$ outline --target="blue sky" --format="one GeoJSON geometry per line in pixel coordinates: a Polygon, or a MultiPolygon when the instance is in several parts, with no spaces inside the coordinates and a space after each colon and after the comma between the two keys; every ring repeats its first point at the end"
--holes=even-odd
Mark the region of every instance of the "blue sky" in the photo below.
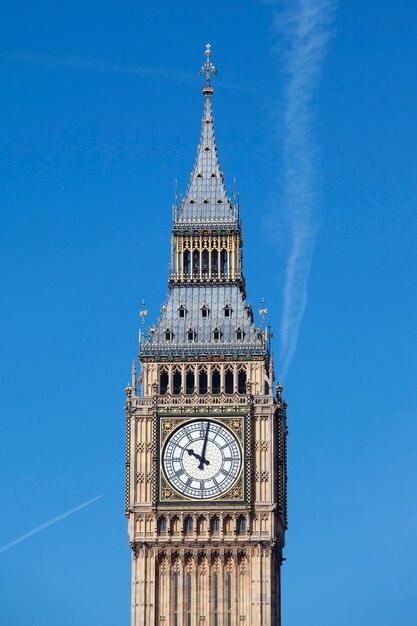
{"type": "MultiPolygon", "coordinates": [[[[0,569],[3,582],[0,621],[7,626],[86,626],[130,623],[130,559],[124,515],[124,389],[137,348],[138,308],[143,297],[152,321],[166,295],[172,195],[175,177],[184,192],[194,162],[202,112],[199,72],[206,42],[211,41],[218,74],[213,102],[220,161],[230,195],[235,177],[241,196],[248,299],[257,310],[262,296],[266,297],[279,377],[286,269],[291,247],[291,211],[287,195],[288,161],[288,88],[290,79],[291,31],[277,27],[274,14],[284,3],[240,2],[80,2],[14,2],[3,9],[0,45],[1,168],[0,185],[2,289],[1,438],[1,500],[0,547],[70,509],[103,494],[96,502],[0,554],[0,569]]],[[[417,57],[417,9],[414,2],[365,2],[341,0],[326,32],[331,32],[308,96],[304,145],[313,164],[310,181],[314,193],[308,217],[315,235],[308,281],[308,300],[293,356],[284,379],[289,425],[289,527],[283,576],[283,626],[399,626],[414,626],[417,618],[416,386],[417,370],[416,198],[417,90],[415,72],[417,57]]],[[[306,1],[290,5],[294,20],[306,1]]]]}

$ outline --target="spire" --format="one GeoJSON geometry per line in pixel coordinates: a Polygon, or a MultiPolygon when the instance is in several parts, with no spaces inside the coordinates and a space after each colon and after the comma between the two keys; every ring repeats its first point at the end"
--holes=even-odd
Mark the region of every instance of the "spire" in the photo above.
{"type": "Polygon", "coordinates": [[[195,165],[191,177],[187,192],[181,204],[178,215],[174,221],[174,228],[194,227],[203,227],[208,226],[217,227],[236,228],[238,223],[237,213],[233,207],[225,189],[224,178],[218,159],[214,131],[214,121],[212,111],[211,97],[215,91],[210,82],[211,74],[217,74],[217,71],[211,61],[211,45],[206,44],[206,60],[200,71],[200,75],[206,74],[206,82],[202,89],[205,99],[203,112],[202,127],[195,165]]]}

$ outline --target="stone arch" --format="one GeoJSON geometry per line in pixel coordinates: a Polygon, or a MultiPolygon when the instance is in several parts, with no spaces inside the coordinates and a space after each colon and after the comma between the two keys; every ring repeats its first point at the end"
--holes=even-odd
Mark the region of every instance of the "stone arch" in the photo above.
{"type": "Polygon", "coordinates": [[[197,522],[197,533],[198,535],[202,535],[206,533],[207,531],[207,520],[206,516],[202,515],[198,517],[197,522]]]}
{"type": "Polygon", "coordinates": [[[225,535],[229,535],[233,534],[234,526],[233,519],[231,515],[227,515],[224,517],[223,524],[223,531],[225,535]]]}

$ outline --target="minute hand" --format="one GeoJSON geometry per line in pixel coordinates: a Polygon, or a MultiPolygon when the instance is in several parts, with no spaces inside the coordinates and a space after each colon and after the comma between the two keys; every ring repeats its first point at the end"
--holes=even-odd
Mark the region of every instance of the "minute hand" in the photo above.
{"type": "Polygon", "coordinates": [[[206,431],[202,450],[200,458],[200,462],[198,468],[198,469],[203,470],[205,464],[208,465],[209,463],[205,457],[208,439],[208,434],[210,426],[210,422],[208,422],[206,431]]]}

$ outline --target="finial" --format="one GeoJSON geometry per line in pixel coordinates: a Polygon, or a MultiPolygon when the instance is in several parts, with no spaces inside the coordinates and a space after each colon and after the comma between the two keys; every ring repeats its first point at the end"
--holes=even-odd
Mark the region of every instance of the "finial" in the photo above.
{"type": "Polygon", "coordinates": [[[146,318],[148,312],[145,308],[145,304],[144,300],[142,300],[141,305],[141,309],[139,312],[139,316],[141,317],[142,325],[142,330],[140,335],[140,339],[139,344],[140,342],[140,348],[142,347],[144,340],[144,334],[145,316],[146,318]]]}
{"type": "Polygon", "coordinates": [[[267,309],[265,306],[265,301],[263,297],[262,298],[261,303],[261,307],[259,310],[259,314],[261,315],[262,325],[263,327],[265,320],[265,316],[267,313],[267,309]]]}
{"type": "Polygon", "coordinates": [[[200,71],[201,76],[204,72],[206,75],[206,83],[202,90],[203,95],[209,99],[214,92],[214,88],[210,85],[210,77],[211,73],[217,76],[217,71],[215,67],[211,62],[211,44],[207,42],[205,52],[206,60],[202,67],[200,71]]]}

